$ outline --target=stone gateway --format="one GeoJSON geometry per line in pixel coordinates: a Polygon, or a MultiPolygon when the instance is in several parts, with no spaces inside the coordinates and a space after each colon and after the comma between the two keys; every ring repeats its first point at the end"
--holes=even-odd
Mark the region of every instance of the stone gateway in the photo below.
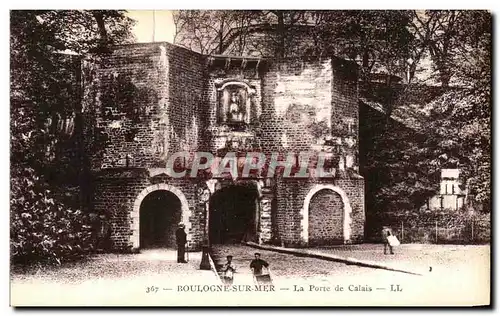
{"type": "MultiPolygon", "coordinates": [[[[364,180],[359,174],[358,161],[359,125],[357,65],[335,57],[279,60],[253,57],[227,56],[205,56],[168,43],[119,45],[106,55],[85,59],[83,65],[83,102],[86,137],[92,175],[92,185],[89,202],[92,210],[109,215],[114,250],[137,250],[155,247],[175,247],[175,226],[180,222],[184,223],[189,250],[199,250],[204,243],[216,244],[249,241],[295,247],[363,242],[365,221],[364,200],[364,180]],[[302,166],[299,153],[326,153],[325,166],[335,177],[323,178],[311,170],[305,178],[288,177],[278,170],[269,176],[255,173],[236,176],[224,173],[210,176],[200,170],[197,177],[171,177],[167,165],[168,158],[179,152],[193,153],[202,152],[211,153],[219,163],[230,152],[238,162],[249,152],[262,153],[266,156],[294,154],[289,163],[295,167],[302,166]]],[[[178,167],[189,166],[189,158],[180,156],[175,161],[178,167]]]]}

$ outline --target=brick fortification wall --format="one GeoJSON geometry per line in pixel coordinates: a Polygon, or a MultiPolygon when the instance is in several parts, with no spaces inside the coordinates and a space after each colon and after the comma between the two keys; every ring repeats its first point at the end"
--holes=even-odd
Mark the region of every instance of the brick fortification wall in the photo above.
{"type": "Polygon", "coordinates": [[[131,237],[133,233],[131,229],[132,220],[131,215],[136,200],[141,192],[146,188],[153,185],[164,183],[175,187],[181,191],[186,198],[191,216],[190,220],[191,226],[186,231],[190,236],[190,249],[199,249],[203,240],[204,226],[204,206],[198,203],[196,192],[198,185],[189,179],[170,179],[164,175],[151,178],[147,171],[143,169],[131,169],[125,170],[104,171],[96,176],[94,182],[95,189],[93,207],[98,211],[104,212],[110,216],[110,221],[112,229],[112,243],[115,250],[125,249],[132,246],[131,237]]]}
{"type": "MultiPolygon", "coordinates": [[[[316,191],[317,188],[321,188],[318,193],[325,190],[337,195],[339,194],[328,188],[332,186],[337,188],[345,192],[351,211],[351,233],[349,241],[352,243],[359,243],[363,241],[364,237],[364,225],[365,221],[364,202],[364,183],[363,179],[337,179],[333,180],[327,179],[286,179],[282,178],[277,181],[276,188],[276,209],[275,222],[273,229],[274,242],[280,244],[287,246],[308,246],[308,243],[304,242],[304,237],[311,239],[311,230],[320,230],[323,228],[316,226],[311,227],[311,214],[306,214],[304,209],[306,206],[304,202],[308,193],[316,191]],[[303,227],[303,220],[306,215],[310,218],[307,227],[303,227]],[[303,236],[304,230],[308,231],[308,236],[303,236]]],[[[331,222],[331,219],[337,217],[333,208],[326,212],[321,212],[321,216],[323,216],[326,223],[331,222]]],[[[334,232],[325,232],[324,236],[326,240],[332,234],[340,235],[341,231],[334,232]]],[[[343,243],[343,240],[336,239],[331,243],[343,243]]],[[[342,204],[344,212],[346,209],[346,205],[342,204]]],[[[337,229],[341,228],[341,225],[336,225],[337,229]]],[[[316,194],[314,194],[312,200],[314,200],[316,194]]],[[[315,223],[318,223],[317,218],[315,223]]]]}
{"type": "Polygon", "coordinates": [[[184,200],[183,212],[188,215],[188,238],[193,249],[199,249],[204,238],[207,208],[197,194],[208,186],[200,179],[173,179],[166,177],[164,170],[167,156],[178,151],[210,151],[215,154],[228,139],[252,139],[263,152],[319,152],[327,139],[335,144],[338,157],[336,179],[292,179],[276,178],[272,188],[267,188],[260,218],[261,241],[282,243],[293,246],[307,246],[309,241],[344,242],[362,242],[364,233],[364,180],[358,176],[358,112],[356,72],[352,65],[337,59],[312,60],[286,59],[278,63],[270,61],[263,66],[256,60],[247,64],[229,61],[225,66],[210,66],[206,57],[182,48],[165,43],[154,43],[121,46],[97,63],[85,62],[84,67],[84,94],[88,139],[101,147],[91,151],[91,165],[94,172],[92,205],[95,211],[110,214],[114,248],[137,246],[138,230],[137,210],[140,200],[152,190],[171,188],[184,200]],[[242,81],[255,92],[250,107],[252,120],[244,131],[233,131],[219,121],[217,115],[217,88],[229,80],[242,81]],[[305,199],[313,201],[311,214],[305,199]],[[347,209],[350,213],[347,223],[344,214],[347,209]],[[314,195],[320,185],[324,190],[314,195]],[[317,204],[320,199],[326,199],[323,204],[317,204]],[[100,136],[103,143],[95,141],[100,136]]]}
{"type": "Polygon", "coordinates": [[[197,151],[200,143],[199,139],[204,133],[204,129],[206,128],[205,117],[201,114],[206,107],[206,101],[204,92],[207,88],[206,85],[205,58],[194,52],[172,45],[168,46],[168,60],[169,64],[168,81],[168,118],[171,119],[166,121],[166,126],[170,128],[168,152],[173,153],[181,150],[188,151],[197,151]]]}
{"type": "MultiPolygon", "coordinates": [[[[339,154],[340,158],[335,179],[281,179],[277,182],[273,229],[273,238],[275,242],[299,246],[308,244],[304,240],[311,236],[311,227],[304,227],[304,202],[308,193],[318,185],[333,185],[344,191],[352,210],[350,227],[351,233],[349,242],[362,242],[364,235],[364,181],[358,174],[358,136],[357,127],[359,123],[356,68],[353,64],[334,58],[320,61],[287,60],[281,64],[271,65],[262,80],[263,103],[260,140],[265,152],[277,151],[286,152],[317,152],[326,136],[332,135],[340,150],[339,154]]],[[[325,223],[331,222],[334,209],[321,213],[325,223]]],[[[325,233],[324,240],[328,240],[332,234],[343,235],[343,231],[325,233]]],[[[316,229],[326,231],[323,227],[316,227],[316,229]]],[[[321,222],[315,218],[316,223],[321,222]]],[[[310,226],[311,220],[306,224],[310,226]]],[[[338,224],[336,228],[343,227],[338,224]]]]}
{"type": "Polygon", "coordinates": [[[322,189],[316,193],[310,201],[309,210],[309,245],[337,243],[343,243],[343,220],[344,206],[341,196],[336,192],[326,189],[322,189]]]}
{"type": "Polygon", "coordinates": [[[98,155],[93,155],[92,163],[93,169],[127,166],[126,154],[130,154],[128,167],[164,167],[168,153],[183,150],[196,150],[198,145],[200,118],[197,114],[205,103],[203,97],[204,83],[204,58],[198,54],[182,48],[164,43],[122,46],[118,48],[101,62],[95,72],[93,80],[85,89],[89,90],[96,89],[97,93],[93,94],[87,93],[87,102],[95,115],[97,127],[101,129],[107,140],[104,151],[98,155]]]}
{"type": "Polygon", "coordinates": [[[282,62],[271,64],[262,79],[263,93],[263,106],[261,120],[261,132],[258,136],[261,141],[262,146],[266,152],[279,151],[283,152],[288,151],[311,151],[311,144],[315,144],[322,133],[327,134],[331,119],[331,88],[332,72],[330,60],[311,62],[290,59],[282,62]]]}
{"type": "MultiPolygon", "coordinates": [[[[204,59],[200,55],[185,49],[164,43],[120,46],[116,48],[110,56],[106,56],[97,64],[91,64],[88,60],[84,67],[87,75],[85,89],[84,105],[87,106],[87,133],[94,137],[87,137],[91,142],[96,139],[95,134],[100,133],[102,141],[100,149],[91,152],[91,168],[94,172],[93,191],[93,207],[96,212],[109,214],[112,228],[112,238],[114,249],[131,247],[131,212],[138,195],[147,187],[157,183],[167,183],[180,189],[187,199],[191,217],[190,237],[194,248],[200,247],[203,233],[203,214],[198,212],[199,206],[195,197],[196,179],[190,180],[167,179],[166,177],[154,177],[148,172],[148,168],[165,168],[167,153],[182,150],[197,150],[201,130],[198,112],[203,105],[204,73],[204,59]]],[[[88,144],[87,148],[91,148],[93,144],[88,144]]]]}

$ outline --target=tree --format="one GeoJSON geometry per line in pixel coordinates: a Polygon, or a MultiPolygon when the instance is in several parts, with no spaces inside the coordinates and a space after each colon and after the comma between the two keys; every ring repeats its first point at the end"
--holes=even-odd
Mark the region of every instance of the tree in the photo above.
{"type": "Polygon", "coordinates": [[[461,168],[468,185],[468,191],[472,199],[481,203],[489,204],[491,181],[490,177],[491,169],[491,29],[491,14],[485,11],[468,11],[452,12],[447,11],[428,13],[435,18],[439,19],[435,39],[431,40],[430,47],[439,75],[442,86],[447,87],[453,77],[456,88],[445,90],[445,93],[428,105],[433,111],[423,127],[432,133],[437,142],[436,147],[442,151],[437,157],[446,157],[442,164],[452,163],[461,168]]]}
{"type": "Polygon", "coordinates": [[[73,120],[80,109],[78,79],[80,64],[78,55],[99,50],[103,45],[108,46],[130,40],[130,31],[131,21],[120,11],[11,11],[11,92],[12,151],[13,163],[26,163],[40,172],[44,172],[43,168],[58,160],[55,156],[57,149],[53,146],[60,141],[60,132],[67,128],[66,120],[73,120]],[[72,54],[63,54],[68,51],[72,54]]]}
{"type": "Polygon", "coordinates": [[[231,43],[238,41],[239,49],[243,51],[245,44],[246,27],[250,26],[252,21],[258,17],[256,11],[212,10],[181,10],[173,12],[173,19],[176,30],[174,37],[174,43],[175,43],[202,54],[223,54],[231,43]],[[240,30],[235,37],[235,30],[240,30]]]}
{"type": "MultiPolygon", "coordinates": [[[[486,11],[466,11],[456,15],[460,17],[460,23],[455,23],[447,31],[453,35],[453,40],[441,38],[443,42],[448,42],[448,62],[446,68],[438,68],[447,73],[437,77],[442,79],[441,87],[426,86],[417,80],[414,84],[407,85],[402,89],[388,124],[381,124],[372,131],[371,147],[367,154],[365,172],[370,193],[366,196],[376,211],[382,211],[394,208],[401,210],[416,211],[437,191],[441,168],[460,168],[467,185],[469,200],[485,204],[490,203],[491,169],[491,64],[491,15],[486,11]],[[446,78],[453,78],[454,87],[448,86],[446,78]],[[404,122],[404,125],[397,127],[396,121],[404,122]]],[[[418,61],[436,44],[435,33],[439,34],[441,14],[414,12],[410,30],[415,37],[413,55],[418,61]]],[[[415,71],[418,65],[412,64],[408,71],[415,71]]]]}
{"type": "Polygon", "coordinates": [[[409,56],[408,48],[411,38],[407,28],[409,21],[409,13],[405,11],[347,11],[333,12],[329,14],[322,26],[328,36],[324,39],[330,43],[331,51],[340,56],[344,56],[358,63],[360,67],[360,78],[364,83],[368,83],[373,70],[382,68],[389,75],[400,75],[404,70],[404,62],[409,56]]]}
{"type": "Polygon", "coordinates": [[[45,10],[41,11],[11,11],[11,33],[10,37],[11,61],[11,233],[12,254],[16,259],[60,261],[82,253],[88,246],[87,216],[76,209],[80,207],[77,193],[75,198],[70,189],[78,186],[85,157],[82,151],[81,110],[79,95],[80,54],[105,51],[111,45],[130,41],[131,20],[126,17],[123,11],[68,11],[45,10]],[[38,226],[38,232],[33,231],[38,226]]]}
{"type": "Polygon", "coordinates": [[[36,262],[42,262],[52,264],[59,264],[66,261],[80,258],[92,250],[92,228],[88,214],[76,209],[71,208],[57,200],[53,195],[47,183],[38,177],[33,169],[29,168],[23,169],[15,168],[12,173],[11,184],[10,217],[10,244],[11,256],[14,263],[30,264],[36,262]]]}
{"type": "Polygon", "coordinates": [[[455,80],[454,84],[458,84],[457,70],[466,62],[470,61],[470,56],[466,57],[466,52],[471,50],[475,45],[473,35],[481,36],[482,30],[488,27],[485,15],[489,14],[485,11],[459,10],[429,10],[425,11],[414,11],[411,30],[419,42],[420,56],[426,53],[428,53],[432,61],[432,68],[435,72],[435,77],[438,83],[447,88],[455,80]]]}
{"type": "Polygon", "coordinates": [[[254,44],[265,47],[265,51],[278,58],[289,56],[294,47],[295,27],[307,24],[308,11],[286,10],[205,10],[201,11],[182,10],[174,13],[174,24],[176,28],[176,34],[173,42],[203,54],[218,54],[229,53],[237,55],[242,55],[254,44]],[[252,39],[257,43],[248,43],[247,38],[253,34],[261,33],[262,36],[252,39]]]}

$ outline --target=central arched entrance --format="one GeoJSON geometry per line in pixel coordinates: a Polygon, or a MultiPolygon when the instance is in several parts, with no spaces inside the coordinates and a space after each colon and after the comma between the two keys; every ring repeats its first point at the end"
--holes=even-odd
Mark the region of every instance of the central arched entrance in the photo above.
{"type": "Polygon", "coordinates": [[[224,244],[239,243],[242,241],[257,241],[259,211],[258,192],[256,186],[232,185],[216,191],[210,200],[209,221],[209,236],[211,244],[224,244]]]}
{"type": "Polygon", "coordinates": [[[169,191],[163,190],[158,190],[152,192],[145,196],[140,206],[140,232],[139,237],[140,248],[144,249],[151,248],[175,248],[175,231],[181,219],[181,202],[175,194],[169,191]]]}

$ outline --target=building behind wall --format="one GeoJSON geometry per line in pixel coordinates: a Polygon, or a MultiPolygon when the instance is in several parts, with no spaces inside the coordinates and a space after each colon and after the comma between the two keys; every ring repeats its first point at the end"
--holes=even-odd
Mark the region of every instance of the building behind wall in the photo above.
{"type": "Polygon", "coordinates": [[[427,205],[427,209],[434,210],[441,210],[445,209],[450,210],[458,210],[463,207],[465,198],[465,192],[462,188],[462,184],[459,178],[460,170],[458,169],[441,169],[441,176],[440,189],[439,193],[429,198],[427,205]]]}
{"type": "Polygon", "coordinates": [[[364,179],[358,175],[358,103],[356,65],[338,58],[273,60],[257,57],[205,56],[168,43],[121,45],[110,54],[95,60],[86,60],[83,65],[84,105],[87,139],[94,143],[89,149],[93,188],[91,206],[96,212],[109,214],[111,221],[114,249],[139,249],[155,244],[171,245],[174,227],[179,220],[186,224],[189,247],[197,249],[210,238],[212,242],[233,242],[241,240],[251,240],[261,243],[275,243],[287,246],[305,246],[362,242],[364,235],[364,179]],[[212,178],[170,178],[165,166],[168,157],[179,151],[190,152],[209,152],[221,159],[228,151],[243,155],[248,152],[289,153],[329,151],[331,158],[329,162],[335,178],[321,178],[314,175],[306,178],[287,178],[278,172],[270,178],[254,175],[243,178],[224,177],[212,178]]]}

